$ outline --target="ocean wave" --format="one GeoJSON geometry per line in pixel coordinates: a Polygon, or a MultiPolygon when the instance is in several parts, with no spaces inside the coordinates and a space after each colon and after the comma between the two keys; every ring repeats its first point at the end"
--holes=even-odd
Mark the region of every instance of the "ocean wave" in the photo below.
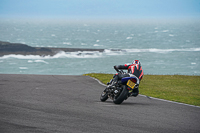
{"type": "Polygon", "coordinates": [[[123,50],[117,49],[105,49],[103,53],[107,55],[123,55],[128,51],[121,49],[123,50]]]}
{"type": "Polygon", "coordinates": [[[189,52],[196,51],[200,51],[200,48],[192,48],[178,49],[161,49],[151,48],[149,49],[123,49],[127,52],[149,52],[160,53],[175,52],[189,52]]]}
{"type": "Polygon", "coordinates": [[[73,45],[69,42],[63,42],[64,45],[73,45]]]}
{"type": "MultiPolygon", "coordinates": [[[[15,58],[18,59],[32,59],[37,60],[33,62],[42,62],[47,64],[49,63],[42,60],[44,59],[48,59],[65,58],[100,58],[106,56],[114,56],[127,55],[131,53],[143,53],[141,52],[148,53],[162,53],[179,52],[191,52],[200,51],[200,48],[194,48],[176,49],[163,49],[151,48],[149,49],[106,49],[102,52],[96,51],[86,51],[70,52],[66,52],[62,51],[52,56],[48,55],[44,56],[36,55],[14,55],[16,54],[5,55],[1,57],[0,58],[1,59],[15,58]]],[[[31,62],[30,60],[29,62],[31,62]]]]}
{"type": "Polygon", "coordinates": [[[43,60],[28,60],[28,63],[42,63],[49,64],[49,63],[43,60]]]}
{"type": "MultiPolygon", "coordinates": [[[[83,51],[73,52],[66,52],[62,51],[58,53],[53,56],[48,55],[44,56],[36,55],[17,55],[15,54],[5,55],[1,57],[0,58],[1,59],[15,58],[16,59],[38,59],[34,62],[42,62],[47,64],[49,62],[45,62],[40,59],[49,59],[64,58],[98,58],[102,56],[102,53],[98,51],[85,51],[81,52],[83,51]]],[[[30,60],[29,62],[31,62],[30,60]]]]}
{"type": "Polygon", "coordinates": [[[102,46],[103,45],[96,44],[92,45],[96,47],[102,46]]]}
{"type": "Polygon", "coordinates": [[[104,53],[106,53],[106,55],[121,55],[131,53],[143,53],[141,52],[149,53],[147,52],[154,53],[162,53],[177,52],[191,52],[200,51],[200,48],[193,48],[177,49],[160,49],[154,48],[151,48],[147,49],[106,49],[105,48],[104,53]]]}
{"type": "Polygon", "coordinates": [[[5,55],[1,57],[0,58],[1,59],[15,58],[18,59],[41,59],[50,57],[51,56],[47,56],[33,55],[22,55],[16,54],[18,55],[14,54],[9,54],[11,55],[5,55]]]}
{"type": "Polygon", "coordinates": [[[29,68],[25,67],[19,67],[19,69],[20,69],[24,70],[29,68]]]}
{"type": "Polygon", "coordinates": [[[102,54],[102,53],[98,51],[85,51],[71,52],[66,52],[62,51],[58,53],[51,58],[98,58],[103,55],[102,54]]]}
{"type": "Polygon", "coordinates": [[[49,64],[49,63],[43,60],[35,60],[34,62],[38,63],[42,63],[49,64]]]}
{"type": "Polygon", "coordinates": [[[168,32],[170,30],[164,30],[161,32],[168,32]]]}

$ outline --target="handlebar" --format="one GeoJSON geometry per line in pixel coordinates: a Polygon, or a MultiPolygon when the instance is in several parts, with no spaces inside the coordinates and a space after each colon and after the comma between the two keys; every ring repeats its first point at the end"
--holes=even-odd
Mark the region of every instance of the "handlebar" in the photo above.
{"type": "Polygon", "coordinates": [[[114,69],[118,72],[119,72],[119,68],[118,70],[116,66],[114,66],[114,69]]]}
{"type": "Polygon", "coordinates": [[[126,73],[121,69],[117,69],[117,67],[115,65],[114,68],[117,72],[119,72],[123,74],[126,73]]]}

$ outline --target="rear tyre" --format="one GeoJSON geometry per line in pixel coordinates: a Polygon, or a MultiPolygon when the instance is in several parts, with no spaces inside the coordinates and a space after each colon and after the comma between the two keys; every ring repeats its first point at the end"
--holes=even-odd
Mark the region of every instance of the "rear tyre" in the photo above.
{"type": "Polygon", "coordinates": [[[104,102],[108,99],[108,95],[106,91],[106,88],[102,93],[100,97],[100,99],[103,103],[104,102]]]}
{"type": "Polygon", "coordinates": [[[122,88],[122,90],[120,94],[116,96],[114,96],[114,98],[113,102],[116,104],[121,104],[126,98],[127,100],[128,93],[127,86],[123,85],[122,88]]]}

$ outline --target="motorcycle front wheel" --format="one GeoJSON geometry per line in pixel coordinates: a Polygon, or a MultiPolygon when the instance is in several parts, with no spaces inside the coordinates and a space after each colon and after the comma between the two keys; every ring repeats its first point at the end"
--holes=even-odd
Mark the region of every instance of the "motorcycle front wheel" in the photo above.
{"type": "Polygon", "coordinates": [[[103,102],[107,100],[108,99],[108,95],[106,91],[106,88],[102,93],[100,97],[100,100],[103,102]]]}
{"type": "Polygon", "coordinates": [[[113,102],[116,104],[120,104],[127,98],[128,94],[127,86],[125,85],[123,85],[122,88],[121,93],[120,93],[116,96],[114,96],[113,102]]]}

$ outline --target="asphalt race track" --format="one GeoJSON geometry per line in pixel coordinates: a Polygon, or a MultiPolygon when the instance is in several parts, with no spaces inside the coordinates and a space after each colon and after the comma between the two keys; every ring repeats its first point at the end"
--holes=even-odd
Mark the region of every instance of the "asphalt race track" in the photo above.
{"type": "Polygon", "coordinates": [[[100,95],[104,88],[104,87],[95,80],[86,76],[38,75],[20,75],[0,74],[0,133],[84,133],[131,133],[129,132],[139,133],[200,133],[200,108],[177,104],[154,99],[151,99],[141,96],[129,98],[120,105],[116,105],[110,100],[103,102],[99,102],[100,95]]]}

